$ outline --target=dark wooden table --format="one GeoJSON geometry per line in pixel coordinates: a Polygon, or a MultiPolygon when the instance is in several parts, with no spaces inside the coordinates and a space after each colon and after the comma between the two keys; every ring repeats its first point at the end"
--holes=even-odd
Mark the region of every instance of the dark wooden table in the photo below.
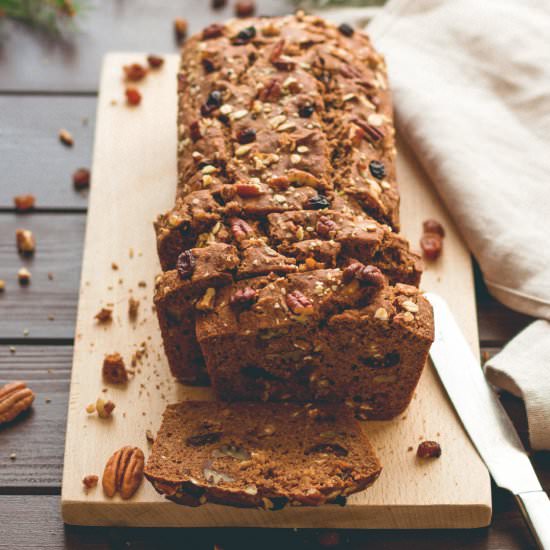
{"type": "MultiPolygon", "coordinates": [[[[16,379],[25,379],[38,395],[32,411],[13,423],[0,429],[0,549],[48,548],[167,548],[212,549],[215,544],[225,549],[266,548],[316,548],[326,532],[302,530],[214,529],[141,529],[64,527],[59,511],[64,445],[64,438],[74,330],[87,204],[87,196],[72,190],[71,175],[76,168],[91,165],[97,89],[101,59],[106,51],[174,52],[177,48],[171,27],[174,16],[188,17],[191,33],[211,22],[231,15],[230,7],[215,14],[206,0],[189,0],[176,3],[168,0],[112,0],[108,2],[90,2],[87,14],[79,22],[79,31],[60,41],[6,20],[0,30],[0,278],[6,281],[6,291],[0,294],[0,384],[16,379]],[[17,227],[32,229],[39,243],[34,259],[24,260],[15,252],[14,233],[17,227]],[[32,192],[38,199],[34,213],[16,215],[12,204],[13,195],[32,192]],[[67,148],[58,143],[58,129],[66,128],[74,135],[75,147],[67,148]],[[19,287],[16,273],[25,264],[33,275],[30,287],[19,287]]],[[[494,521],[488,529],[443,531],[348,531],[339,533],[342,546],[355,549],[378,548],[467,548],[485,549],[528,548],[534,545],[510,495],[494,487],[494,521]]],[[[479,339],[483,356],[495,353],[531,320],[527,317],[508,310],[491,299],[477,274],[479,339]]],[[[526,422],[522,402],[505,394],[501,398],[525,440],[526,422]]],[[[546,489],[550,489],[550,453],[538,453],[532,457],[546,489]]],[[[258,3],[262,14],[277,14],[289,11],[292,5],[284,0],[264,0],[258,3]]]]}

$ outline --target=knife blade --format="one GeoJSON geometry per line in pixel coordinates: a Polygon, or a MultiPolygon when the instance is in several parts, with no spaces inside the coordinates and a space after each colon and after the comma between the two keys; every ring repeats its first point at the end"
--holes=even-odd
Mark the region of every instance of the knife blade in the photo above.
{"type": "Polygon", "coordinates": [[[479,362],[474,355],[445,300],[434,293],[426,293],[426,297],[432,305],[434,311],[435,339],[430,351],[430,357],[464,427],[497,485],[512,492],[516,497],[522,512],[539,546],[550,550],[550,500],[543,490],[524,448],[511,421],[494,392],[486,380],[479,362]]]}

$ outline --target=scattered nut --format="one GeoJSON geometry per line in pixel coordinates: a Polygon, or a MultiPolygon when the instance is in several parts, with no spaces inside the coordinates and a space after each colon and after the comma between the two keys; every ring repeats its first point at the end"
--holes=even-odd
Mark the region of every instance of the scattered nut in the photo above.
{"type": "Polygon", "coordinates": [[[310,315],[314,313],[313,303],[300,291],[296,290],[286,295],[286,302],[289,308],[294,314],[299,315],[310,315]]]}
{"type": "Polygon", "coordinates": [[[234,10],[237,17],[244,18],[253,16],[255,12],[256,8],[255,2],[251,0],[243,0],[236,2],[234,10]]]}
{"type": "Polygon", "coordinates": [[[82,480],[82,482],[86,490],[89,490],[94,488],[98,485],[99,477],[94,474],[93,474],[85,476],[82,480]]]}
{"type": "Polygon", "coordinates": [[[178,17],[174,19],[174,30],[176,38],[178,42],[182,42],[187,35],[188,29],[188,23],[186,19],[178,17]]]}
{"type": "Polygon", "coordinates": [[[33,234],[30,230],[20,229],[16,229],[16,242],[19,253],[26,255],[31,255],[35,252],[36,244],[35,239],[33,234]]]}
{"type": "Polygon", "coordinates": [[[31,274],[30,272],[27,268],[23,267],[19,269],[18,274],[18,280],[20,285],[25,286],[29,284],[31,280],[31,274]]]}
{"type": "Polygon", "coordinates": [[[72,177],[73,185],[76,190],[81,190],[89,188],[90,182],[90,171],[86,168],[79,168],[74,172],[72,177]]]}
{"type": "Polygon", "coordinates": [[[141,103],[142,97],[140,92],[134,87],[127,87],[125,91],[126,98],[128,106],[137,106],[141,103]]]}
{"type": "Polygon", "coordinates": [[[128,382],[128,374],[122,356],[117,352],[106,355],[103,364],[102,372],[103,378],[107,383],[114,384],[124,384],[128,382]]]}
{"type": "Polygon", "coordinates": [[[5,289],[5,281],[1,279],[0,280],[0,292],[3,292],[5,289]]]}
{"type": "Polygon", "coordinates": [[[154,442],[154,437],[153,432],[149,429],[147,429],[145,434],[146,436],[146,440],[149,442],[147,443],[153,444],[154,442]]]}
{"type": "Polygon", "coordinates": [[[27,387],[25,382],[19,381],[6,384],[0,388],[0,424],[6,423],[13,420],[22,413],[31,407],[35,397],[33,391],[27,387]]]}
{"type": "Polygon", "coordinates": [[[441,448],[438,442],[434,441],[424,441],[419,444],[417,451],[417,456],[420,458],[439,458],[442,452],[441,448]]]}
{"type": "Polygon", "coordinates": [[[99,417],[104,419],[110,417],[116,406],[111,400],[105,401],[101,398],[98,398],[95,405],[97,413],[99,417]]]}
{"type": "Polygon", "coordinates": [[[35,206],[35,196],[31,194],[21,195],[15,196],[13,200],[14,202],[15,210],[18,212],[26,212],[32,210],[35,206]]]}
{"type": "Polygon", "coordinates": [[[94,414],[92,413],[96,412],[96,404],[94,403],[89,403],[91,404],[87,405],[86,409],[85,409],[88,414],[94,414]]]}
{"type": "Polygon", "coordinates": [[[113,497],[118,491],[122,499],[128,499],[132,497],[142,483],[144,466],[144,453],[137,447],[126,446],[116,451],[109,459],[105,467],[102,480],[103,491],[107,497],[113,497]]]}
{"type": "Polygon", "coordinates": [[[104,307],[93,317],[99,322],[97,323],[103,324],[110,323],[112,320],[112,312],[113,312],[112,308],[104,307]]]}
{"type": "Polygon", "coordinates": [[[70,132],[64,129],[60,129],[62,130],[59,130],[59,138],[61,142],[65,145],[69,147],[72,147],[74,143],[74,140],[70,132]]]}

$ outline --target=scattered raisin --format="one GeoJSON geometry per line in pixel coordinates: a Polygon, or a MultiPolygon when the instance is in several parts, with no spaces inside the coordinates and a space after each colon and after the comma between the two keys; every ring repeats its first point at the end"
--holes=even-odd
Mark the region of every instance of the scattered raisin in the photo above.
{"type": "Polygon", "coordinates": [[[219,24],[211,24],[203,30],[202,35],[202,40],[207,40],[215,38],[222,36],[224,30],[224,26],[219,24]]]}
{"type": "Polygon", "coordinates": [[[201,134],[199,122],[195,121],[191,123],[189,127],[190,137],[194,143],[195,142],[198,141],[202,136],[201,134]]]}
{"type": "Polygon", "coordinates": [[[315,111],[315,108],[313,104],[309,103],[308,103],[299,107],[299,116],[303,118],[310,118],[315,111]]]}
{"type": "Polygon", "coordinates": [[[330,203],[326,196],[319,194],[315,196],[308,199],[305,206],[306,209],[318,210],[330,207],[330,203]]]}
{"type": "Polygon", "coordinates": [[[72,177],[73,185],[76,190],[80,190],[87,189],[90,184],[90,171],[85,168],[79,168],[74,172],[72,177]]]}
{"type": "Polygon", "coordinates": [[[154,69],[161,68],[164,63],[164,58],[160,56],[152,54],[147,56],[147,60],[150,67],[154,69]]]}
{"type": "Polygon", "coordinates": [[[140,104],[141,102],[142,97],[140,91],[133,87],[127,87],[125,91],[126,98],[127,100],[127,104],[131,106],[136,106],[140,104]]]}
{"type": "Polygon", "coordinates": [[[190,446],[196,447],[210,444],[218,442],[221,438],[223,432],[218,431],[216,432],[212,432],[190,436],[186,440],[186,444],[190,446]]]}
{"type": "Polygon", "coordinates": [[[232,38],[231,42],[235,45],[244,45],[249,43],[256,35],[256,30],[254,26],[250,26],[241,30],[236,36],[232,38]]]}
{"type": "Polygon", "coordinates": [[[316,226],[316,232],[322,237],[328,238],[334,235],[337,229],[337,224],[333,220],[326,216],[321,216],[318,220],[316,226]]]}
{"type": "Polygon", "coordinates": [[[229,222],[231,231],[235,240],[240,241],[248,236],[253,234],[253,231],[250,225],[244,220],[240,218],[230,218],[229,222]]]}
{"type": "Polygon", "coordinates": [[[116,352],[111,354],[106,355],[103,362],[102,373],[103,378],[107,383],[114,384],[124,384],[128,382],[128,374],[122,356],[116,352]]]}
{"type": "Polygon", "coordinates": [[[13,200],[14,202],[15,210],[18,212],[25,212],[29,211],[33,209],[35,205],[35,196],[31,194],[21,195],[15,196],[13,200]]]}
{"type": "Polygon", "coordinates": [[[439,443],[435,441],[424,441],[419,444],[417,451],[417,456],[420,458],[439,458],[442,452],[441,447],[439,443]]]}
{"type": "Polygon", "coordinates": [[[385,167],[383,163],[375,160],[374,160],[369,163],[369,170],[373,177],[374,177],[379,180],[382,180],[386,175],[385,171],[385,167]]]}
{"type": "Polygon", "coordinates": [[[245,287],[244,289],[240,289],[235,292],[231,297],[230,301],[230,305],[235,307],[242,308],[248,308],[256,301],[257,297],[257,291],[250,287],[245,287]]]}
{"type": "Polygon", "coordinates": [[[289,308],[294,314],[299,315],[310,315],[314,313],[313,304],[310,299],[305,296],[301,291],[296,290],[286,295],[286,302],[289,308]]]}
{"type": "Polygon", "coordinates": [[[256,131],[252,128],[245,128],[238,131],[236,136],[237,140],[240,144],[247,144],[255,141],[256,137],[256,131]]]}
{"type": "Polygon", "coordinates": [[[438,234],[439,236],[444,237],[445,233],[444,229],[441,223],[436,220],[432,219],[428,219],[423,222],[423,232],[426,233],[438,234]]]}
{"type": "Polygon", "coordinates": [[[123,70],[124,74],[126,80],[134,82],[140,81],[145,77],[147,73],[147,69],[139,63],[134,63],[132,64],[123,66],[123,70]]]}
{"type": "Polygon", "coordinates": [[[191,250],[186,250],[180,254],[178,258],[176,267],[178,272],[181,279],[186,279],[191,278],[195,268],[196,260],[191,250]]]}
{"type": "Polygon", "coordinates": [[[242,0],[235,3],[235,16],[242,18],[250,17],[254,14],[256,9],[255,2],[251,0],[242,0]]]}
{"type": "Polygon", "coordinates": [[[435,233],[425,233],[420,240],[420,245],[423,252],[425,258],[429,260],[436,260],[440,255],[442,251],[442,240],[441,236],[435,233]]]}
{"type": "Polygon", "coordinates": [[[178,42],[182,42],[185,38],[187,34],[188,30],[188,23],[186,19],[178,17],[174,19],[174,30],[176,38],[178,42]]]}
{"type": "Polygon", "coordinates": [[[261,189],[258,184],[250,183],[236,183],[235,186],[236,192],[240,197],[247,198],[257,197],[261,195],[261,189]]]}
{"type": "Polygon", "coordinates": [[[354,31],[353,27],[346,23],[341,23],[338,28],[341,34],[345,36],[349,37],[353,36],[354,32],[354,31]]]}

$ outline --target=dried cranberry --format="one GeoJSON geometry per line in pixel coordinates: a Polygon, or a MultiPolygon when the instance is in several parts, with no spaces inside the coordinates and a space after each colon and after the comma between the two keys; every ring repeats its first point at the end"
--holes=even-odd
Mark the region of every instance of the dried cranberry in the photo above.
{"type": "Polygon", "coordinates": [[[299,107],[299,113],[300,117],[304,118],[308,118],[312,116],[312,115],[315,111],[315,107],[311,104],[309,103],[299,107]]]}
{"type": "Polygon", "coordinates": [[[73,182],[74,188],[78,190],[87,189],[90,183],[90,171],[85,168],[80,168],[73,173],[73,182]]]}
{"type": "Polygon", "coordinates": [[[435,233],[426,233],[421,237],[420,244],[421,248],[423,252],[425,258],[429,260],[436,260],[440,255],[442,251],[442,239],[440,235],[435,233]]]}
{"type": "Polygon", "coordinates": [[[230,305],[234,307],[243,308],[247,308],[251,306],[257,299],[257,291],[250,287],[245,287],[247,288],[237,290],[232,296],[230,300],[230,305]]]}
{"type": "Polygon", "coordinates": [[[196,259],[191,250],[186,250],[179,255],[177,261],[176,267],[179,275],[181,279],[190,279],[194,271],[196,263],[196,259]]]}
{"type": "Polygon", "coordinates": [[[353,36],[354,32],[354,29],[350,25],[346,23],[342,23],[338,28],[341,34],[345,36],[349,37],[353,36]]]}
{"type": "Polygon", "coordinates": [[[219,24],[214,23],[205,28],[202,33],[202,40],[207,40],[215,38],[222,36],[224,30],[224,26],[219,24]]]}
{"type": "Polygon", "coordinates": [[[375,160],[374,160],[369,163],[369,170],[373,177],[374,177],[379,180],[382,180],[386,175],[385,171],[385,167],[383,163],[375,160]]]}
{"type": "Polygon", "coordinates": [[[318,210],[330,207],[330,203],[326,196],[318,194],[319,195],[309,198],[305,205],[306,209],[318,210]]]}
{"type": "Polygon", "coordinates": [[[256,131],[252,128],[246,128],[239,130],[237,133],[237,141],[241,144],[247,144],[252,142],[255,141],[256,137],[256,131]]]}
{"type": "Polygon", "coordinates": [[[445,232],[443,227],[439,221],[432,219],[428,219],[423,222],[423,229],[424,233],[428,233],[437,234],[444,238],[445,232]]]}
{"type": "Polygon", "coordinates": [[[160,68],[163,64],[165,59],[159,56],[150,54],[147,58],[148,63],[151,68],[160,68]]]}
{"type": "Polygon", "coordinates": [[[251,17],[255,12],[256,7],[254,2],[251,0],[244,0],[238,1],[235,5],[235,16],[242,18],[251,17]]]}
{"type": "Polygon", "coordinates": [[[135,106],[139,105],[141,102],[142,97],[140,92],[135,88],[131,87],[128,87],[125,92],[126,97],[128,105],[135,106]]]}
{"type": "Polygon", "coordinates": [[[190,132],[190,137],[194,143],[195,142],[197,141],[202,137],[201,135],[200,126],[198,121],[195,121],[190,124],[189,130],[190,132]]]}
{"type": "Polygon", "coordinates": [[[243,29],[231,40],[234,45],[244,45],[249,43],[256,35],[256,30],[254,26],[250,26],[243,29]]]}
{"type": "Polygon", "coordinates": [[[424,441],[419,444],[417,451],[417,456],[420,458],[439,458],[442,453],[441,447],[439,443],[435,441],[424,441]]]}

